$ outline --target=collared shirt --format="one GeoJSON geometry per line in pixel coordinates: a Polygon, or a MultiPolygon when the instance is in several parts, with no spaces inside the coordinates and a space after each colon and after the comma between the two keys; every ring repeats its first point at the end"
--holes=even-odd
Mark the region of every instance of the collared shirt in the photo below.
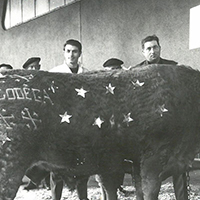
{"type": "MultiPolygon", "coordinates": [[[[72,73],[71,69],[70,69],[66,63],[62,63],[64,64],[55,67],[49,70],[49,72],[66,73],[72,73]]],[[[87,69],[82,67],[83,66],[78,65],[78,70],[77,74],[83,73],[89,71],[87,69]]]]}

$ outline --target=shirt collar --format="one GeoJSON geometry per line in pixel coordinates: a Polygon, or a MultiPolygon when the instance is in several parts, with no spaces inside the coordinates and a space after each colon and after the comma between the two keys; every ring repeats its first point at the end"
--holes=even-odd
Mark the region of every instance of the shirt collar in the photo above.
{"type": "MultiPolygon", "coordinates": [[[[83,68],[80,64],[79,62],[78,64],[78,69],[77,74],[82,73],[83,73],[83,68]]],[[[66,63],[64,60],[63,66],[64,65],[68,68],[71,73],[72,73],[71,69],[70,68],[66,63]]]]}

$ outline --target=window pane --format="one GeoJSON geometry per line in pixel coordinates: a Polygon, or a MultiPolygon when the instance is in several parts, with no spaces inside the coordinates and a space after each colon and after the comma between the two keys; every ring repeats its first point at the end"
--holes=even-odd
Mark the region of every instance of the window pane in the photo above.
{"type": "Polygon", "coordinates": [[[50,10],[52,10],[56,8],[64,5],[64,0],[51,0],[50,3],[50,10]]]}
{"type": "Polygon", "coordinates": [[[36,16],[44,14],[48,12],[49,12],[49,5],[48,0],[36,0],[36,16]]]}
{"type": "Polygon", "coordinates": [[[35,17],[34,6],[34,0],[23,0],[23,9],[22,7],[23,11],[23,22],[35,17]]]}
{"type": "Polygon", "coordinates": [[[17,24],[22,22],[22,18],[21,7],[21,0],[11,0],[11,26],[13,26],[17,24]]]}
{"type": "Polygon", "coordinates": [[[200,46],[200,36],[199,38],[200,32],[199,20],[200,18],[200,5],[195,7],[194,7],[190,9],[190,49],[199,48],[200,46]]]}
{"type": "Polygon", "coordinates": [[[65,0],[65,5],[67,5],[73,3],[77,1],[80,1],[78,0],[65,0]]]}
{"type": "Polygon", "coordinates": [[[10,28],[11,23],[10,19],[11,21],[10,16],[10,4],[9,0],[7,2],[7,3],[6,7],[7,5],[6,9],[5,18],[4,25],[6,29],[10,28]]]}
{"type": "Polygon", "coordinates": [[[7,0],[7,6],[4,19],[4,26],[7,30],[8,29],[18,24],[20,24],[29,20],[32,19],[36,18],[38,16],[48,13],[52,10],[59,7],[66,6],[72,3],[74,3],[81,0],[7,0]]]}

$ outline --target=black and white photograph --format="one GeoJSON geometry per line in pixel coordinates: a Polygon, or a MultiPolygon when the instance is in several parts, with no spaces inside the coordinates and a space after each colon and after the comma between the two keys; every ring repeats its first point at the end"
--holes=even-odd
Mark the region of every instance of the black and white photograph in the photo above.
{"type": "Polygon", "coordinates": [[[0,200],[200,200],[200,41],[200,0],[0,0],[0,111],[0,200]]]}

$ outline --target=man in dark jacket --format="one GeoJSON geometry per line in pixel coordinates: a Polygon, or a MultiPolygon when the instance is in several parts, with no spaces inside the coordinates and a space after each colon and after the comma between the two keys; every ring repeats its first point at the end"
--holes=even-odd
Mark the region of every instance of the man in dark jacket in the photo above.
{"type": "MultiPolygon", "coordinates": [[[[141,41],[142,48],[142,52],[145,58],[145,60],[134,67],[140,67],[151,64],[165,64],[176,65],[178,64],[176,61],[164,59],[160,57],[161,51],[161,47],[159,42],[159,38],[155,35],[151,35],[153,36],[148,36],[141,41]]],[[[187,189],[187,178],[185,173],[183,173],[183,174],[179,176],[173,177],[173,181],[176,198],[179,199],[181,198],[185,200],[188,200],[187,189]],[[183,197],[184,195],[184,199],[183,197]]]]}
{"type": "Polygon", "coordinates": [[[161,51],[161,47],[159,42],[159,38],[155,35],[151,35],[153,36],[148,36],[141,41],[142,48],[142,52],[145,58],[145,60],[137,65],[136,66],[136,67],[143,66],[151,64],[169,64],[174,65],[178,64],[178,63],[172,60],[167,60],[160,57],[161,51]]]}

